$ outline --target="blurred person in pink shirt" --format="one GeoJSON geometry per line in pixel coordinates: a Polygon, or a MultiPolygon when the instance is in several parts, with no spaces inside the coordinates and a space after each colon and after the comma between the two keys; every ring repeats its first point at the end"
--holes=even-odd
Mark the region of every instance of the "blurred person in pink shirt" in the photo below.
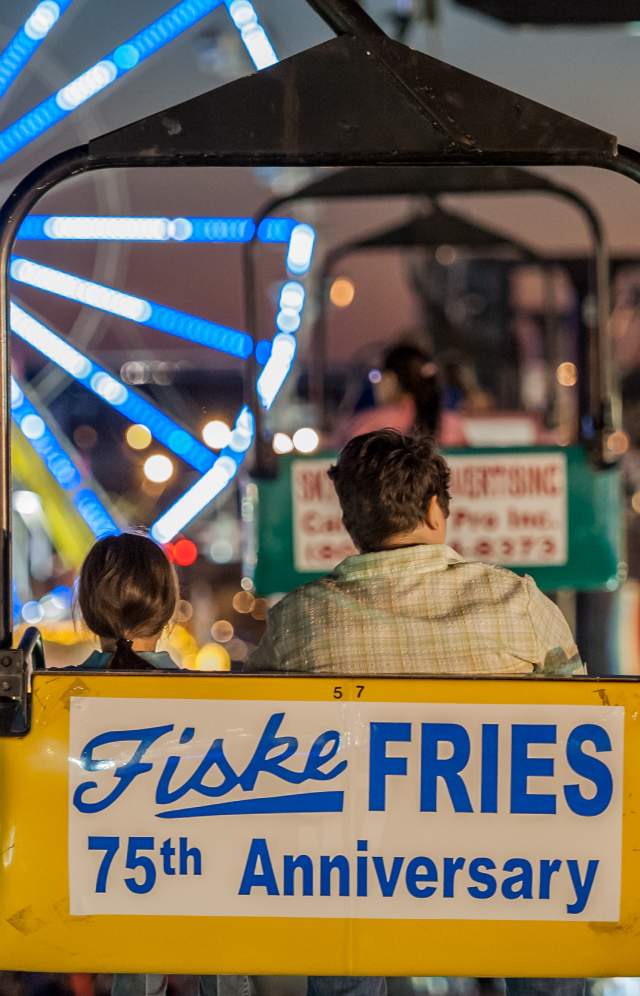
{"type": "Polygon", "coordinates": [[[376,405],[356,414],[337,430],[336,441],[340,446],[355,436],[390,427],[404,435],[416,430],[436,438],[443,447],[461,446],[465,444],[462,420],[456,413],[442,410],[443,388],[438,369],[432,357],[424,348],[404,340],[386,351],[379,373],[381,377],[374,384],[376,405]]]}

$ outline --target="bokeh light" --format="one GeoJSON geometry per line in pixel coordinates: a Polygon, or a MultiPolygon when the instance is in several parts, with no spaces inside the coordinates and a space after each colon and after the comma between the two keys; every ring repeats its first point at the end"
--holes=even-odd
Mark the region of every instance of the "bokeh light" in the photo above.
{"type": "Polygon", "coordinates": [[[332,283],[329,294],[330,300],[333,305],[339,308],[345,308],[351,305],[355,296],[355,287],[353,281],[346,277],[337,277],[332,283]]]}
{"type": "Polygon", "coordinates": [[[175,615],[175,621],[179,623],[184,623],[189,621],[193,615],[193,606],[188,600],[180,599],[177,603],[175,615]]]}
{"type": "Polygon", "coordinates": [[[259,621],[265,621],[268,613],[268,604],[266,599],[262,598],[256,598],[252,613],[253,618],[259,621]]]}
{"type": "Polygon", "coordinates": [[[294,447],[293,441],[289,435],[283,432],[276,432],[273,437],[272,447],[275,453],[280,455],[290,453],[294,447]]]}
{"type": "Polygon", "coordinates": [[[631,499],[631,506],[633,511],[640,514],[640,491],[636,491],[633,495],[631,499]]]}
{"type": "Polygon", "coordinates": [[[194,665],[194,670],[205,671],[229,671],[231,667],[231,658],[228,652],[224,647],[217,643],[207,643],[196,654],[194,665]]]}
{"type": "Polygon", "coordinates": [[[152,439],[152,435],[148,427],[142,424],[133,424],[126,431],[125,436],[127,444],[134,450],[145,450],[151,443],[152,439]]]}
{"type": "Polygon", "coordinates": [[[207,446],[213,449],[218,450],[222,449],[229,444],[231,436],[231,430],[228,424],[221,420],[211,420],[206,423],[202,430],[202,437],[207,446]]]}
{"type": "Polygon", "coordinates": [[[254,596],[248,591],[243,590],[236,593],[233,598],[232,603],[233,609],[240,614],[248,614],[252,612],[254,608],[256,600],[254,596]]]}
{"type": "Polygon", "coordinates": [[[191,540],[186,538],[182,538],[168,545],[167,549],[170,557],[178,566],[185,567],[191,566],[197,560],[198,552],[197,545],[191,540]]]}
{"type": "Polygon", "coordinates": [[[575,364],[571,362],[563,362],[557,367],[556,374],[556,379],[561,386],[568,387],[572,387],[576,385],[578,378],[577,369],[575,364]]]}
{"type": "Polygon", "coordinates": [[[155,454],[150,456],[145,460],[144,467],[144,473],[148,480],[154,483],[165,483],[171,478],[174,472],[174,465],[171,459],[165,455],[161,454],[155,454]]]}
{"type": "Polygon", "coordinates": [[[317,449],[320,440],[317,432],[311,428],[305,427],[297,430],[293,436],[293,444],[298,451],[305,454],[310,453],[317,449]]]}
{"type": "Polygon", "coordinates": [[[232,640],[227,644],[227,648],[232,660],[243,661],[247,658],[249,651],[248,645],[242,640],[237,638],[232,640]]]}
{"type": "Polygon", "coordinates": [[[220,643],[227,643],[233,639],[235,631],[233,626],[228,620],[222,619],[216,621],[211,628],[211,634],[214,640],[220,643]]]}
{"type": "Polygon", "coordinates": [[[73,440],[78,449],[88,451],[94,449],[97,443],[98,436],[96,430],[91,426],[83,424],[76,427],[73,433],[73,440]]]}
{"type": "Polygon", "coordinates": [[[211,543],[209,549],[209,555],[214,562],[220,564],[226,564],[232,562],[234,555],[234,546],[228,539],[222,538],[218,538],[211,543]]]}
{"type": "Polygon", "coordinates": [[[16,490],[13,495],[13,506],[16,512],[23,516],[36,516],[42,514],[42,506],[40,497],[34,492],[27,490],[16,490]]]}
{"type": "Polygon", "coordinates": [[[22,617],[25,622],[31,625],[36,625],[42,621],[44,617],[44,612],[39,602],[34,600],[25,603],[21,612],[22,617]]]}
{"type": "Polygon", "coordinates": [[[458,257],[458,253],[454,246],[443,244],[436,248],[434,255],[437,263],[442,266],[449,266],[455,263],[458,257]]]}
{"type": "Polygon", "coordinates": [[[606,445],[608,450],[615,455],[620,456],[627,452],[629,445],[629,436],[623,431],[615,431],[607,439],[606,445]]]}

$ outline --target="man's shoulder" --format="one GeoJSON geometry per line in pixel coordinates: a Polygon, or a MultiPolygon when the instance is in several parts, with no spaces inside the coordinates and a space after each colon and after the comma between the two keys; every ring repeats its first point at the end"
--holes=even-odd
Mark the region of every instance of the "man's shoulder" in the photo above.
{"type": "Polygon", "coordinates": [[[330,584],[330,575],[328,576],[313,580],[297,587],[282,597],[270,608],[269,613],[272,618],[294,611],[306,603],[322,596],[327,590],[330,584]]]}
{"type": "Polygon", "coordinates": [[[529,575],[521,575],[506,567],[481,561],[469,560],[461,560],[461,561],[450,564],[450,571],[459,568],[464,568],[463,573],[478,578],[485,578],[490,581],[510,587],[517,586],[521,587],[524,592],[531,586],[535,587],[535,583],[529,575]]]}

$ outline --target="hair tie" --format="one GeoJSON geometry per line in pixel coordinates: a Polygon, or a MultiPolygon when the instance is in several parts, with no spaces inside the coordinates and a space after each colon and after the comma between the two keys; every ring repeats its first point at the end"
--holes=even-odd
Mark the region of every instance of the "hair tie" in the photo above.
{"type": "Polygon", "coordinates": [[[116,641],[116,647],[119,649],[131,649],[133,641],[124,637],[119,637],[116,641]]]}
{"type": "Polygon", "coordinates": [[[429,379],[437,375],[438,369],[435,363],[431,362],[425,362],[420,369],[420,376],[425,379],[429,379]]]}

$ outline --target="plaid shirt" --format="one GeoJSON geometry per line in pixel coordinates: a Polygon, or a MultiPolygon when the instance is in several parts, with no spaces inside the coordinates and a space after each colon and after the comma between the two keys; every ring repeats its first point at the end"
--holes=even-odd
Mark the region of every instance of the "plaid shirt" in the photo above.
{"type": "Polygon", "coordinates": [[[541,593],[531,578],[519,576],[508,570],[477,562],[467,562],[446,545],[419,545],[348,557],[329,575],[291,592],[270,610],[265,636],[249,660],[249,671],[267,670],[351,674],[381,673],[468,674],[543,674],[564,675],[584,671],[571,631],[560,610],[541,593]]]}

